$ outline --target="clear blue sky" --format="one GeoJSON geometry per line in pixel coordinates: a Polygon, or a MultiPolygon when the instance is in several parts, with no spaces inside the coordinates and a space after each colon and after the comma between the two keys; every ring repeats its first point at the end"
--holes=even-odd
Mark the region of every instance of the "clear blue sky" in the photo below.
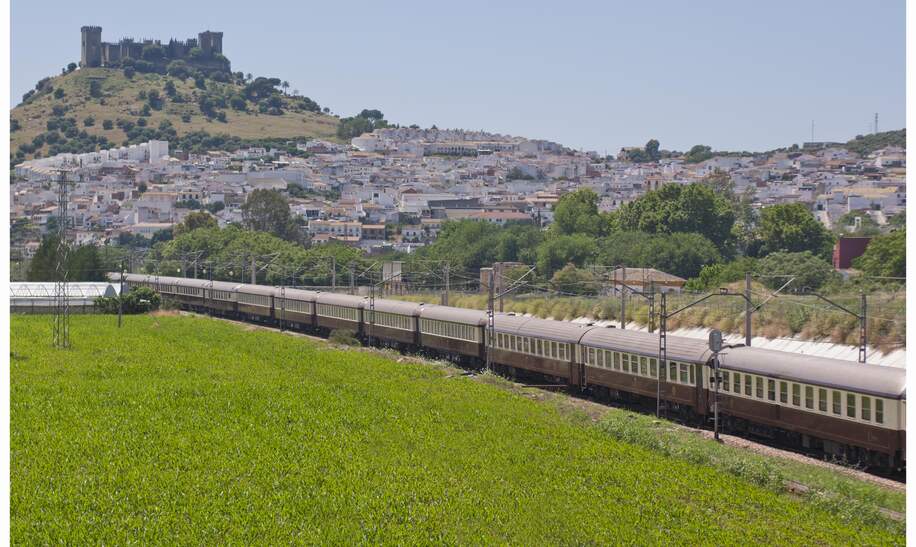
{"type": "Polygon", "coordinates": [[[491,1],[432,2],[326,1],[215,2],[160,0],[150,3],[12,1],[12,95],[15,103],[39,79],[78,59],[81,24],[101,25],[105,42],[123,37],[185,38],[205,29],[224,31],[224,51],[235,70],[278,77],[340,115],[351,115],[364,108],[379,108],[391,122],[486,130],[558,141],[569,146],[611,152],[658,137],[663,148],[684,150],[699,142],[720,149],[762,150],[808,140],[814,119],[816,140],[844,140],[868,131],[875,111],[880,114],[879,129],[896,129],[905,126],[905,5],[902,0],[858,1],[824,0],[748,2],[720,1],[587,2],[491,1]]]}

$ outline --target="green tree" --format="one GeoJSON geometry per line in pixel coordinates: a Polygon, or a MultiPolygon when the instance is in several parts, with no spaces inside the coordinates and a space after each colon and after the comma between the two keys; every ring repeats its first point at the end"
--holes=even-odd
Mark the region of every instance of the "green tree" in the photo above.
{"type": "Polygon", "coordinates": [[[491,223],[472,220],[459,220],[444,223],[436,241],[421,250],[420,257],[432,260],[446,261],[456,270],[473,272],[484,266],[489,266],[496,260],[502,228],[491,223]]]}
{"type": "Polygon", "coordinates": [[[174,97],[177,93],[177,88],[172,80],[167,80],[164,86],[164,93],[169,97],[174,97]]]}
{"type": "Polygon", "coordinates": [[[595,275],[591,272],[587,270],[578,268],[572,264],[568,264],[553,275],[550,282],[553,289],[562,293],[577,295],[594,295],[598,293],[600,285],[595,275]]]}
{"type": "Polygon", "coordinates": [[[794,276],[795,278],[790,288],[797,292],[812,290],[816,290],[836,276],[831,264],[809,251],[801,252],[774,252],[759,260],[757,264],[757,272],[762,275],[762,282],[767,286],[773,289],[780,288],[789,278],[776,276],[794,276]]]}
{"type": "Polygon", "coordinates": [[[550,229],[559,235],[585,234],[594,237],[601,236],[605,228],[605,222],[598,210],[599,197],[594,191],[588,188],[584,188],[564,195],[559,199],[554,212],[554,221],[550,229]]]}
{"type": "Polygon", "coordinates": [[[645,146],[644,151],[648,161],[656,162],[660,159],[661,155],[659,149],[660,144],[658,140],[654,139],[650,139],[645,146]]]}
{"type": "Polygon", "coordinates": [[[596,239],[585,234],[574,234],[572,235],[560,235],[547,238],[537,249],[537,272],[548,279],[552,278],[553,273],[562,268],[567,264],[571,263],[577,266],[582,266],[594,259],[597,253],[596,239]]]}
{"type": "Polygon", "coordinates": [[[267,232],[286,240],[295,241],[299,239],[298,228],[291,214],[287,200],[281,193],[275,190],[257,189],[250,194],[242,206],[242,215],[245,226],[253,230],[267,232]]]}
{"type": "Polygon", "coordinates": [[[729,252],[733,242],[732,228],[735,222],[735,213],[730,202],[723,196],[716,195],[710,187],[700,183],[693,183],[689,185],[670,184],[662,186],[659,190],[649,192],[635,200],[622,206],[612,217],[612,227],[618,230],[629,231],[640,231],[652,234],[668,234],[680,232],[701,234],[714,243],[723,252],[729,252]]]}
{"type": "Polygon", "coordinates": [[[687,152],[684,158],[687,163],[699,163],[707,160],[713,157],[711,146],[701,145],[695,145],[687,152]]]}
{"type": "Polygon", "coordinates": [[[188,214],[181,223],[175,226],[173,231],[175,238],[187,232],[202,228],[217,228],[218,224],[217,219],[207,212],[197,211],[188,214]]]}
{"type": "Polygon", "coordinates": [[[694,233],[676,233],[668,236],[658,236],[651,238],[642,251],[642,261],[645,267],[649,267],[685,278],[693,277],[699,274],[703,266],[719,262],[721,258],[718,250],[714,244],[702,235],[694,233]]]}
{"type": "Polygon", "coordinates": [[[870,241],[863,254],[853,261],[853,266],[868,275],[874,276],[901,277],[906,277],[906,231],[905,227],[889,233],[876,237],[870,241]]]}
{"type": "Polygon", "coordinates": [[[866,210],[855,210],[842,215],[834,224],[834,233],[840,236],[847,235],[862,237],[875,236],[881,233],[878,223],[868,214],[866,210]],[[855,226],[857,216],[861,225],[857,228],[855,226]]]}
{"type": "MultiPolygon", "coordinates": [[[[67,278],[71,281],[103,281],[105,275],[99,255],[98,250],[95,246],[88,245],[76,247],[69,247],[67,254],[67,278]]],[[[59,238],[55,235],[44,237],[30,264],[27,274],[28,281],[53,281],[57,279],[57,262],[59,238]]]]}
{"type": "Polygon", "coordinates": [[[776,252],[786,252],[793,253],[807,251],[826,259],[831,255],[834,238],[826,228],[817,221],[807,207],[799,203],[793,203],[768,206],[761,210],[757,237],[760,241],[760,254],[764,255],[776,252]]]}

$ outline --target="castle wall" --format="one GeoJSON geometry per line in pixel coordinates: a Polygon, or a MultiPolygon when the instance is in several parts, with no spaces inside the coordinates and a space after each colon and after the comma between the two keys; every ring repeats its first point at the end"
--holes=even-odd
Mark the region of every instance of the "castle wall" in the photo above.
{"type": "Polygon", "coordinates": [[[222,32],[205,31],[198,34],[198,38],[192,38],[182,41],[172,39],[165,46],[158,40],[144,39],[141,43],[129,38],[123,39],[116,43],[101,42],[102,27],[84,25],[81,29],[81,47],[80,66],[93,67],[114,65],[126,59],[142,59],[143,45],[152,44],[163,46],[165,55],[164,62],[181,59],[202,67],[219,70],[230,68],[223,63],[209,57],[222,53],[222,32]],[[207,59],[190,60],[190,51],[197,47],[202,48],[207,59]]]}

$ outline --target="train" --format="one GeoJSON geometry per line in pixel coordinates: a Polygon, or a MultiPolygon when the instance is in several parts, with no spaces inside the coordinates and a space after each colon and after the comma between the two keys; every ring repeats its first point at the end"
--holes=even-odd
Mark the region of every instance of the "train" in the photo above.
{"type": "MultiPolygon", "coordinates": [[[[326,335],[335,330],[347,330],[368,344],[420,352],[467,365],[489,364],[496,372],[541,378],[602,399],[661,409],[669,417],[700,425],[709,424],[717,395],[713,355],[703,340],[666,335],[666,363],[660,363],[658,334],[495,312],[491,324],[485,311],[294,288],[139,274],[109,273],[109,280],[123,283],[124,290],[146,286],[186,310],[326,335]]],[[[905,470],[905,369],[871,365],[738,345],[719,352],[718,399],[721,430],[764,440],[804,452],[853,462],[885,473],[905,470]]]]}

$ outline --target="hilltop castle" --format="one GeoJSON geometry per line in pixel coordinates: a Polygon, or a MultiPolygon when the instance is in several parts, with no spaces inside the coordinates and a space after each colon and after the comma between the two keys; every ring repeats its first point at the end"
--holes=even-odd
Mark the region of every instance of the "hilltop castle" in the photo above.
{"type": "Polygon", "coordinates": [[[81,46],[80,67],[106,67],[119,66],[124,59],[142,60],[158,64],[166,63],[175,60],[181,60],[211,68],[223,68],[229,71],[229,62],[222,54],[222,32],[205,31],[198,34],[197,38],[191,38],[182,41],[171,38],[167,44],[163,44],[158,40],[145,39],[137,41],[131,38],[124,38],[116,43],[101,42],[102,27],[96,26],[82,26],[81,31],[81,46]]]}

